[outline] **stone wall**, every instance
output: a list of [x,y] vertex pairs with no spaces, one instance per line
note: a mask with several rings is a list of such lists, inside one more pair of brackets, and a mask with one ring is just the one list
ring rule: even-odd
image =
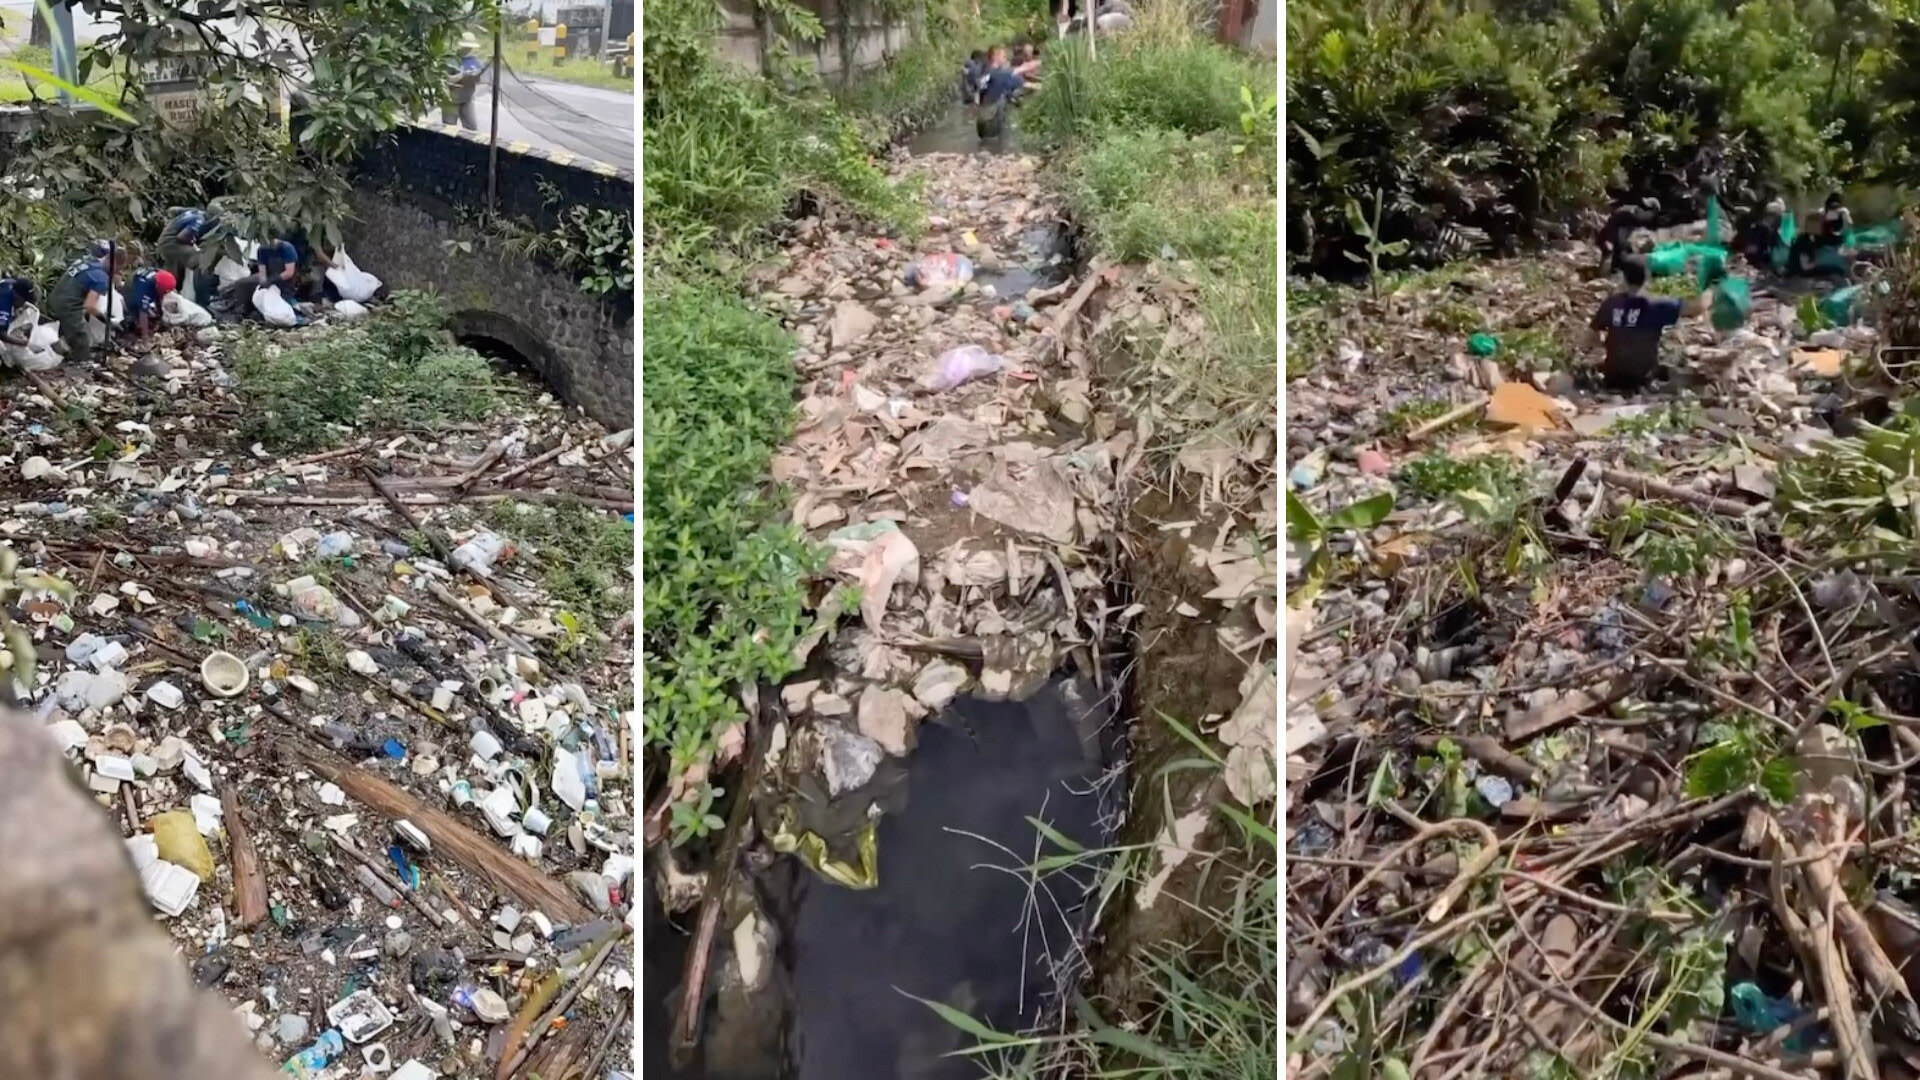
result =
[[[822,77],[843,82],[862,72],[880,65],[906,48],[913,41],[913,26],[885,14],[876,6],[856,0],[799,0],[800,5],[819,17],[824,33],[818,43],[791,43],[801,57],[810,61]],[[768,46],[772,36],[752,0],[721,0],[723,23],[718,42],[721,56],[730,63],[748,70],[766,73],[769,65]]]
[[[409,126],[362,157],[355,167],[352,220],[346,226],[346,244],[354,259],[393,288],[431,289],[447,299],[453,332],[463,339],[496,342],[525,357],[558,396],[614,431],[633,427],[635,316],[632,295],[591,296],[570,275],[507,252],[479,228],[477,220],[486,203],[487,148],[484,142],[437,130]],[[608,166],[571,164],[556,154],[517,153],[499,150],[498,200],[502,212],[549,227],[558,208],[578,204],[632,212],[635,191],[631,174]]]

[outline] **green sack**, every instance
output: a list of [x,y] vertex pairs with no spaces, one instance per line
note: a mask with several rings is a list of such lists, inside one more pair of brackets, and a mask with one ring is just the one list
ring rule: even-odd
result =
[[1901,229],[1899,224],[1894,222],[1847,230],[1844,240],[1846,246],[1856,248],[1881,248],[1890,246],[1899,239]]
[[1724,333],[1737,329],[1745,324],[1751,312],[1752,300],[1749,284],[1742,278],[1728,278],[1720,283],[1714,294],[1711,304],[1711,322],[1716,329]]
[[1856,309],[1861,291],[1861,286],[1849,286],[1833,291],[1819,301],[1819,309],[1822,316],[1835,326],[1845,326],[1851,324],[1858,313]]
[[1468,339],[1468,351],[1473,356],[1483,358],[1495,355],[1499,347],[1498,339],[1487,333],[1475,333]]
[[1708,197],[1705,239],[1707,243],[1717,245],[1724,242],[1720,232],[1722,216],[1721,208],[1717,198]]
[[1666,277],[1678,275],[1684,271],[1687,261],[1687,251],[1677,246],[1656,249],[1648,254],[1647,263],[1650,274],[1655,277]]
[[1696,267],[1696,286],[1703,291],[1727,278],[1727,257],[1724,251],[1715,250],[1703,252],[1699,255]]
[[1824,272],[1842,274],[1846,273],[1846,261],[1840,248],[1826,247],[1815,250],[1815,269]]
[[1779,230],[1779,243],[1771,254],[1772,268],[1776,274],[1784,274],[1787,268],[1792,244],[1797,234],[1794,214],[1789,210],[1783,215]]

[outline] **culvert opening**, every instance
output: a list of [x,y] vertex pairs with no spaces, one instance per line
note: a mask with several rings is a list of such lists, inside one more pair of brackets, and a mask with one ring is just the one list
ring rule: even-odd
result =
[[455,343],[470,349],[487,359],[498,372],[538,379],[540,374],[528,356],[515,344],[487,334],[468,332],[464,333],[456,332]]

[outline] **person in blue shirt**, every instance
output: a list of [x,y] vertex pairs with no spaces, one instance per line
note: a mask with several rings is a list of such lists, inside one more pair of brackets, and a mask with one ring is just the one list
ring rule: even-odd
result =
[[972,51],[963,65],[960,88],[963,105],[974,106],[979,103],[980,95],[987,70],[987,53],[977,49]]
[[442,107],[442,123],[451,125],[457,122],[462,128],[472,131],[479,130],[474,98],[486,67],[477,55],[479,46],[476,40],[469,36],[459,42],[459,56],[448,76],[448,103]]
[[1607,297],[1589,322],[1589,347],[1604,341],[1606,352],[1601,374],[1608,389],[1631,391],[1641,388],[1656,375],[1660,367],[1660,347],[1665,329],[1678,324],[1683,317],[1698,315],[1707,309],[1711,298],[1711,288],[1689,300],[1649,295],[1645,292],[1649,274],[1646,257],[1630,253],[1619,260],[1624,289]]
[[299,288],[299,268],[301,257],[298,247],[282,234],[261,244],[250,267],[253,272],[251,285],[254,290],[269,284],[276,286],[290,303],[296,301]]
[[[160,235],[157,248],[158,266],[174,274],[177,280],[184,280],[188,272],[197,272],[211,279],[211,265],[219,256],[218,246],[210,250],[204,248],[205,242],[216,237],[219,226],[218,218],[207,211],[197,208],[183,208],[169,220]],[[204,303],[213,294],[213,287],[205,280],[196,283],[196,291]]]
[[176,287],[176,276],[165,269],[146,269],[134,273],[129,293],[129,301],[136,337],[142,344],[150,338],[161,323],[162,302]]
[[32,280],[24,277],[0,278],[0,336],[4,336],[11,329],[16,311],[25,305],[37,303],[37,288]]
[[1008,66],[1007,50],[997,46],[989,52],[988,69],[982,81],[980,97],[981,112],[976,122],[976,134],[983,140],[998,138],[1002,133],[1011,101],[1026,87],[1025,80]]
[[128,260],[128,252],[117,247],[110,259],[81,258],[74,261],[62,274],[50,291],[45,313],[59,325],[61,337],[55,349],[68,358],[82,357],[92,354],[92,341],[88,319],[107,320],[114,278]]

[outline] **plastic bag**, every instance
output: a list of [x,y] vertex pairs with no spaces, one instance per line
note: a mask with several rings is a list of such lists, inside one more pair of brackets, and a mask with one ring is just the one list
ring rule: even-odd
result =
[[1783,215],[1778,233],[1779,241],[1770,258],[1772,268],[1777,275],[1786,271],[1793,242],[1797,234],[1796,220],[1794,214],[1790,211]]
[[973,378],[998,372],[1005,366],[1004,358],[997,354],[991,354],[978,345],[969,345],[950,350],[939,358],[936,369],[925,383],[928,390],[939,391],[951,389]]
[[907,284],[918,289],[930,289],[964,285],[972,280],[975,270],[973,260],[954,251],[926,256],[908,266],[906,273]]
[[1824,318],[1835,326],[1849,326],[1858,314],[1858,302],[1862,291],[1860,286],[1849,286],[1832,291],[1818,302],[1819,311]]
[[209,311],[177,292],[168,293],[162,300],[162,320],[165,325],[172,327],[182,326],[196,328],[213,325],[214,319]]
[[1714,327],[1723,333],[1737,329],[1746,323],[1752,308],[1752,299],[1749,284],[1742,278],[1728,278],[1720,283],[1711,301],[1711,320]]
[[4,339],[6,343],[22,346],[29,346],[40,323],[40,312],[36,306],[30,303],[23,305],[15,311],[5,331]]
[[334,265],[326,271],[325,276],[333,284],[344,300],[362,303],[372,300],[382,284],[379,278],[358,268],[343,247],[334,260]]
[[223,256],[214,266],[213,271],[222,288],[229,287],[249,276],[249,272],[245,266],[229,258]]
[[273,285],[264,285],[254,291],[253,298],[253,305],[269,325],[280,327],[294,327],[297,323],[297,316],[293,308],[281,294],[279,289]]
[[343,300],[333,306],[335,316],[344,321],[356,321],[364,318],[370,313],[364,305],[351,300]]

